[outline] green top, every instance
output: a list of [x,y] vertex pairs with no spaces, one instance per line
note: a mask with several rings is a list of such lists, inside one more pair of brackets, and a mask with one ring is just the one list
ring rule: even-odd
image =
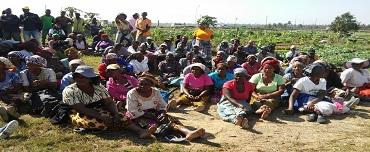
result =
[[55,20],[53,16],[51,16],[43,15],[42,17],[41,15],[41,19],[40,17],[43,27],[44,32],[46,30],[47,30],[51,29]]
[[282,85],[284,84],[284,80],[282,76],[277,74],[276,73],[272,82],[266,85],[263,83],[262,74],[263,73],[258,73],[254,75],[253,75],[249,81],[250,82],[256,85],[256,88],[257,92],[263,94],[270,93],[274,92],[278,90],[278,86]]

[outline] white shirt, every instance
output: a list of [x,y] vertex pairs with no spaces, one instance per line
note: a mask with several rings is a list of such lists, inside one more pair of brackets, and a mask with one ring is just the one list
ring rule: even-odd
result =
[[152,88],[152,92],[150,97],[143,97],[139,95],[136,88],[133,89],[132,89],[127,93],[127,97],[126,102],[127,100],[126,108],[128,112],[132,115],[133,119],[137,118],[145,114],[143,110],[154,109],[158,111],[161,110],[165,110],[167,104],[165,102],[160,94],[160,92],[158,89],[154,88]]
[[348,68],[350,69],[347,69],[342,72],[340,77],[344,86],[351,87],[360,87],[364,85],[366,83],[370,83],[370,75],[368,70],[366,69],[361,69],[362,73],[352,68]]
[[302,93],[313,95],[317,95],[320,90],[326,90],[326,80],[322,78],[320,80],[318,85],[317,83],[317,85],[310,80],[309,77],[302,77],[304,78],[300,78],[294,85],[293,88],[297,89]]
[[129,46],[127,50],[129,52],[132,54],[139,52],[137,51],[131,46]]
[[155,51],[154,54],[155,55],[162,55],[160,54],[165,55],[170,51],[167,50],[167,48],[163,54],[160,49],[159,49]]
[[[28,75],[31,77],[31,80],[48,80],[50,82],[57,82],[56,78],[56,74],[55,73],[52,69],[48,68],[41,68],[41,73],[37,76],[30,76],[32,75],[28,72],[27,73],[28,69],[21,71],[20,74],[22,81],[22,85],[25,86],[29,86],[30,84],[30,83],[27,76]],[[30,74],[26,74],[28,73]]]
[[86,43],[85,45],[84,41],[78,42],[78,40],[76,40],[75,43],[77,49],[82,50],[82,49],[86,49],[85,47]]
[[148,64],[148,59],[147,57],[143,57],[145,58],[140,62],[137,60],[132,60],[129,62],[133,67],[134,73],[137,74],[144,72],[149,71]]

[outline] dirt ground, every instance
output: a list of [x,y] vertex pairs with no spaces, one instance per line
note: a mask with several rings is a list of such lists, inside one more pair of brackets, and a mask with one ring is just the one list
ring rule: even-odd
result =
[[233,124],[222,121],[218,116],[217,111],[217,106],[214,104],[210,106],[207,111],[203,113],[187,110],[179,110],[170,114],[178,118],[185,126],[201,127],[205,128],[207,133],[206,136],[189,145],[185,145],[185,147],[193,150],[218,151],[370,151],[370,102],[360,104],[350,114],[331,116],[329,124],[319,124],[315,122],[307,122],[305,115],[296,114],[292,116],[288,116],[281,113],[282,108],[276,109],[267,121],[260,121],[256,115],[249,118],[249,124],[253,126],[253,129],[245,130],[241,129]]

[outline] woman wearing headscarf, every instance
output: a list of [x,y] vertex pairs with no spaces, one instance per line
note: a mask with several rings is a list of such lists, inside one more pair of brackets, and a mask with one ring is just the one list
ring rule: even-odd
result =
[[97,44],[95,50],[99,52],[97,53],[101,53],[100,54],[104,52],[104,51],[107,47],[115,45],[113,44],[115,43],[111,40],[109,38],[108,34],[103,34],[101,35],[101,39]]
[[234,79],[229,81],[224,84],[222,89],[223,95],[218,105],[218,113],[223,120],[229,122],[233,123],[243,128],[247,128],[249,127],[248,123],[248,119],[246,118],[247,114],[251,114],[252,110],[249,105],[250,98],[253,91],[253,87],[251,83],[247,79],[247,71],[243,68],[238,68],[234,70]]
[[39,113],[45,107],[43,107],[45,102],[47,102],[49,98],[51,99],[55,97],[56,96],[57,86],[56,74],[53,70],[49,68],[45,68],[47,65],[47,60],[37,55],[36,55],[31,56],[26,58],[27,69],[21,72],[20,75],[22,80],[22,84],[25,91],[31,94],[30,98],[32,102],[31,103],[34,112]]
[[247,79],[248,79],[255,74],[259,73],[260,67],[261,69],[261,64],[257,62],[257,58],[256,55],[252,54],[250,55],[248,55],[245,63],[242,64],[242,67],[247,70],[248,76],[247,74]]
[[117,64],[118,59],[118,55],[114,53],[108,53],[105,57],[103,63],[99,64],[98,69],[99,75],[101,80],[103,81],[107,81],[109,77],[109,76],[106,75],[106,70],[108,65],[113,64]]
[[13,104],[17,104],[16,100],[13,97],[17,95],[21,90],[21,80],[18,74],[15,72],[10,71],[10,69],[14,68],[14,66],[8,59],[4,57],[0,57],[0,115],[3,119],[5,121],[9,121],[9,116],[12,116],[13,118],[17,118],[20,116],[17,111],[16,113],[16,109]]
[[178,100],[171,100],[169,104],[170,108],[174,108],[178,105],[189,105],[194,107],[195,109],[193,110],[200,112],[204,110],[205,108],[206,103],[209,99],[209,95],[211,87],[213,84],[212,80],[205,72],[206,66],[200,63],[193,63],[191,69],[191,73],[185,75],[183,83],[184,85],[183,93],[179,98]]
[[226,61],[228,67],[227,71],[232,74],[233,74],[234,70],[234,69],[239,68],[242,66],[238,64],[237,61],[237,57],[233,55],[229,55]]
[[20,51],[12,51],[8,53],[8,58],[14,66],[15,67],[15,71],[19,74],[19,73],[27,68],[27,66],[25,60],[24,60],[19,52]]
[[116,102],[117,108],[120,111],[124,110],[126,103],[127,92],[133,88],[137,87],[138,85],[138,81],[135,77],[125,74],[122,69],[118,64],[111,64],[107,66],[107,73],[109,73],[109,79],[106,84],[106,89],[107,87],[108,92],[114,100]]
[[263,62],[262,63],[262,68],[261,72],[254,75],[253,75],[249,81],[253,84],[254,90],[250,103],[254,109],[257,114],[261,114],[261,119],[266,119],[273,109],[277,108],[278,107],[280,103],[279,99],[284,90],[284,80],[282,76],[278,74],[275,73],[275,70],[277,66],[278,68],[279,61],[275,60],[267,60]]
[[139,86],[131,90],[127,94],[127,103],[126,108],[128,112],[126,113],[132,121],[142,128],[153,128],[159,127],[163,125],[168,125],[172,129],[176,131],[185,135],[186,136],[186,140],[190,141],[194,139],[202,136],[205,134],[205,130],[202,128],[197,129],[192,131],[185,127],[177,120],[176,120],[166,113],[166,107],[167,105],[160,94],[160,90],[154,87],[157,82],[154,76],[148,74],[144,74],[139,77]]
[[365,67],[369,66],[369,61],[367,60],[362,59],[358,58],[354,58],[346,63],[347,69],[342,72],[341,77],[342,82],[346,90],[346,94],[349,95],[347,94],[353,93],[359,96],[360,98],[369,100],[370,96],[370,76],[369,72]]
[[91,67],[84,65],[79,65],[73,74],[74,83],[66,87],[63,92],[63,103],[69,105],[71,109],[69,116],[70,116],[72,125],[79,128],[99,130],[117,130],[128,129],[138,133],[141,138],[144,138],[149,136],[155,131],[154,127],[145,130],[138,127],[129,120],[123,113],[118,112],[115,103],[109,95],[107,91],[104,86],[99,83],[99,76],[93,72],[95,71]]

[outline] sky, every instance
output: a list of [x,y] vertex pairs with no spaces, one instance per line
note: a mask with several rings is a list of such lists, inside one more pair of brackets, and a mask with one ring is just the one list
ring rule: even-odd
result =
[[361,24],[370,24],[370,0],[133,0],[103,0],[99,3],[98,0],[0,0],[0,9],[12,8],[13,14],[20,15],[22,12],[22,7],[26,6],[30,7],[31,12],[39,14],[40,16],[44,14],[45,8],[51,9],[53,16],[59,16],[59,12],[66,7],[71,6],[87,12],[100,13],[99,17],[106,20],[113,21],[115,17],[118,13],[122,12],[130,16],[135,13],[140,13],[144,11],[148,12],[148,17],[154,23],[158,22],[163,23],[195,23],[197,18],[203,15],[207,15],[216,17],[219,23],[254,24],[277,23],[286,23],[290,21],[294,24],[330,24],[337,16],[346,12],[351,12]]

